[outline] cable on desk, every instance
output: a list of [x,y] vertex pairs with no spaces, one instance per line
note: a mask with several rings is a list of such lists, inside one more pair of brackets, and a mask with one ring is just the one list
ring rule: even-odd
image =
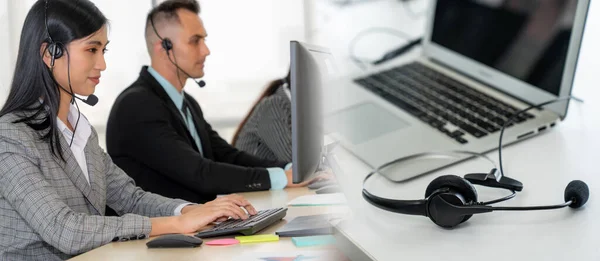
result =
[[403,3],[404,9],[406,13],[411,19],[416,20],[423,18],[427,13],[427,9],[419,13],[415,12],[411,3],[411,2],[415,2],[412,0],[401,0],[399,1]]
[[506,121],[504,123],[501,129],[498,144],[498,156],[500,172],[503,176],[505,174],[503,169],[502,152],[503,144],[502,142],[505,130],[508,125],[516,120],[518,116],[519,116],[533,109],[542,109],[542,107],[559,102],[574,100],[580,102],[584,101],[580,99],[572,96],[564,96],[558,98],[527,107],[527,108],[516,112]]
[[[436,151],[420,153],[414,154],[407,156],[395,159],[391,161],[387,162],[376,168],[367,175],[364,181],[365,183],[368,178],[374,174],[380,173],[381,170],[390,166],[403,162],[417,159],[421,159],[427,157],[437,157],[456,158],[456,155],[469,156],[469,158],[474,157],[488,161],[494,169],[497,168],[496,164],[493,160],[483,153],[479,153],[470,151],[458,150],[452,150],[448,151]],[[398,183],[400,182],[392,180],[388,178],[391,182]],[[387,178],[384,174],[383,176]]]
[[388,61],[401,55],[409,51],[413,48],[421,44],[422,44],[422,42],[423,38],[418,38],[400,47],[388,52],[381,58],[377,60],[372,63],[374,65],[378,65]]
[[[465,155],[471,157],[476,157],[490,162],[494,169],[496,169],[496,165],[494,161],[490,158],[484,154],[470,151],[454,150],[449,151],[435,152],[428,152],[415,154],[393,160],[384,164],[370,172],[363,180],[363,190],[365,190],[366,183],[368,179],[372,176],[376,174],[381,174],[381,170],[392,165],[405,161],[408,161],[426,157],[433,157],[431,156],[439,157],[441,156],[451,158],[458,154],[461,155]],[[506,201],[511,199],[516,196],[516,191],[511,189],[507,189],[512,193],[508,195],[494,200],[483,202],[477,202],[478,205],[489,205],[498,203]],[[394,183],[399,183],[399,181],[392,180],[385,175],[382,175],[390,181]]]
[[[471,156],[486,160],[492,164],[496,169],[496,163],[484,154],[470,151],[454,150],[450,151],[438,152],[431,152],[419,153],[399,158],[385,163],[368,173],[363,181],[363,189],[366,182],[370,177],[376,174],[381,174],[380,171],[385,168],[396,164],[402,162],[430,156],[444,156],[451,157],[452,154],[458,154]],[[502,152],[502,148],[504,147],[503,138],[506,127],[517,119],[517,117],[533,109],[541,109],[545,106],[552,104],[571,100],[580,101],[580,99],[572,96],[565,96],[557,98],[551,100],[527,107],[528,108],[513,113],[503,125],[500,131],[498,142],[498,157],[500,174],[503,176],[507,176],[504,171],[503,167]],[[482,202],[486,204],[492,204],[507,200],[515,196],[514,190],[512,195],[510,195],[504,198],[488,202]],[[392,182],[399,183],[399,182],[392,180],[385,175],[382,175]]]
[[368,64],[372,64],[382,59],[371,61],[367,59],[356,56],[354,49],[357,42],[365,36],[370,34],[377,33],[384,33],[390,35],[396,36],[404,40],[409,40],[411,37],[406,33],[396,29],[385,27],[372,27],[364,30],[360,32],[350,41],[349,46],[349,55],[353,62],[360,68],[366,70]]
[[378,0],[330,0],[333,4],[338,6],[339,7],[345,7],[350,6],[354,4],[358,4],[368,2],[373,2]]

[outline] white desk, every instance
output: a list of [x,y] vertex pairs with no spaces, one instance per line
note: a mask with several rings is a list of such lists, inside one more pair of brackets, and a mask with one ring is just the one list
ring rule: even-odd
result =
[[[203,245],[197,248],[169,249],[148,249],[146,243],[155,238],[125,242],[111,243],[76,257],[71,260],[174,260],[244,260],[248,256],[279,253],[292,254],[304,254],[315,253],[326,254],[329,260],[338,260],[342,261],[347,259],[332,245],[307,247],[296,247],[289,237],[281,237],[279,241],[262,243],[246,244],[240,244],[228,246],[211,246]],[[285,206],[291,200],[304,195],[314,194],[314,192],[306,188],[295,188],[286,190],[245,193],[239,193],[246,198],[259,210]],[[259,234],[272,234],[294,218],[301,216],[335,213],[345,213],[348,209],[344,206],[311,206],[309,207],[289,207],[286,217],[281,221],[259,232]],[[207,241],[222,238],[227,238],[231,236],[206,238]]]
[[[575,179],[585,180],[592,192],[588,203],[580,210],[565,209],[545,211],[521,212],[496,212],[477,215],[453,230],[447,230],[439,227],[425,217],[402,215],[384,211],[370,205],[361,196],[362,180],[369,169],[346,153],[338,152],[338,159],[344,171],[342,182],[353,212],[353,219],[339,226],[340,235],[350,241],[343,247],[343,252],[361,249],[374,260],[397,260],[402,257],[411,260],[432,260],[443,257],[447,260],[535,260],[595,260],[599,258],[600,226],[596,218],[600,215],[600,200],[597,193],[600,186],[597,164],[599,156],[596,151],[600,146],[600,124],[597,116],[600,111],[600,106],[593,106],[592,102],[600,102],[590,97],[584,106],[574,106],[568,119],[555,130],[508,148],[504,152],[505,172],[524,183],[525,188],[516,198],[500,205],[533,205],[556,204],[563,202],[564,188],[569,181]],[[393,184],[380,176],[373,177],[368,190],[381,196],[402,199],[423,199],[426,186],[434,177],[444,174],[463,174],[479,170],[485,172],[488,168],[486,162],[474,161],[460,164],[403,184]],[[477,187],[481,200],[489,200],[505,195],[506,191]],[[497,153],[491,153],[490,157],[497,157]]]
[[[396,214],[378,209],[366,202],[361,196],[362,180],[370,170],[354,157],[340,149],[336,155],[344,172],[341,181],[353,212],[352,219],[338,226],[340,233],[337,237],[349,241],[341,247],[352,259],[363,260],[369,258],[377,260],[580,260],[600,260],[600,226],[597,220],[600,215],[600,199],[598,193],[600,186],[599,154],[600,144],[600,98],[598,70],[600,52],[595,51],[600,44],[600,36],[597,32],[600,27],[600,4],[592,3],[574,87],[573,94],[584,99],[584,104],[572,103],[566,120],[547,133],[507,148],[503,152],[506,174],[524,183],[524,190],[514,199],[499,205],[510,206],[541,205],[562,203],[564,190],[569,181],[579,179],[587,183],[592,194],[585,208],[575,211],[569,208],[547,211],[519,212],[498,212],[476,215],[454,230],[442,229],[431,222],[428,218]],[[489,170],[488,162],[472,160],[402,184],[392,184],[380,176],[372,178],[369,190],[376,195],[400,199],[423,199],[426,185],[437,176],[445,174],[463,174],[473,172],[485,172]],[[350,31],[357,27],[364,28],[370,26],[366,22],[378,21],[378,17],[390,17],[385,11],[398,12],[388,6],[390,1],[380,1],[365,5],[365,12],[349,8],[345,12],[363,15],[358,23],[353,21],[347,13],[336,15],[338,19],[329,24],[344,24],[345,32],[323,40],[321,44],[335,47],[337,43],[348,42],[351,38],[342,38],[343,35],[354,35]],[[487,200],[506,195],[506,191],[477,187],[480,199]],[[497,161],[497,152],[487,155]],[[324,35],[335,32],[319,32]],[[399,28],[397,23],[390,26]],[[379,12],[373,11],[379,6]]]

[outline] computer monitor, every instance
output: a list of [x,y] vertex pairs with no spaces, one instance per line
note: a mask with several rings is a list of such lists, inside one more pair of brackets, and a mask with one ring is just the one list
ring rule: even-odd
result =
[[334,72],[334,68],[333,57],[330,51],[325,48],[296,41],[290,41],[291,61],[291,80],[290,84],[291,90],[292,124],[292,150],[293,172],[293,183],[300,183],[309,178],[315,173],[321,162],[324,142],[323,117],[323,104],[322,93],[324,82],[328,79],[328,75]]

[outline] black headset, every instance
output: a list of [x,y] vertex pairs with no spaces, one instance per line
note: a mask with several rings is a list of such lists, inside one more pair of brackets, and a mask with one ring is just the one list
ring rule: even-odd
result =
[[[382,198],[372,194],[363,187],[362,194],[366,201],[379,208],[396,213],[412,215],[419,215],[428,217],[436,224],[442,227],[450,228],[468,220],[473,215],[466,215],[462,212],[456,213],[447,207],[445,203],[461,206],[479,206],[492,204],[502,202],[513,198],[517,192],[522,190],[523,186],[519,181],[505,177],[495,178],[500,174],[495,168],[488,174],[468,174],[464,178],[454,175],[449,175],[441,176],[433,180],[427,187],[425,193],[425,198],[420,200],[397,200]],[[478,202],[478,194],[473,184],[494,188],[499,188],[509,190],[513,193],[508,196],[487,202]],[[377,172],[372,172],[365,178],[364,183],[373,175]]]
[[48,0],[46,0],[45,3],[45,26],[48,37],[47,42],[48,44],[47,49],[51,56],[51,65],[52,69],[54,67],[55,59],[60,59],[63,55],[63,48],[58,46],[61,45],[62,47],[62,43],[58,42],[55,42],[51,36],[49,29],[47,16],[48,10]]
[[[48,37],[46,40],[47,44],[47,50],[51,57],[51,64],[50,69],[53,70],[54,68],[56,58],[59,59],[63,56],[66,49],[62,43],[54,41],[50,33],[48,23],[48,6],[49,0],[45,0],[45,10],[44,19],[46,31]],[[76,96],[72,90],[70,82],[70,73],[69,75],[69,82],[70,92],[63,87],[57,84],[61,88],[72,96],[71,103],[75,103],[75,99],[78,99],[91,106],[97,105],[99,98],[93,94],[89,95],[87,99],[83,99]],[[67,54],[68,56],[68,49]]]
[[[505,122],[500,134],[499,149],[500,171],[493,170],[487,174],[469,174],[464,177],[453,175],[446,175],[436,178],[426,187],[424,199],[416,200],[400,200],[384,198],[374,195],[365,189],[364,185],[369,178],[384,167],[414,156],[405,157],[385,164],[367,175],[363,182],[362,194],[364,199],[371,204],[379,208],[396,213],[411,215],[417,215],[429,217],[436,225],[446,228],[453,228],[466,221],[476,214],[486,213],[494,211],[524,211],[557,209],[566,207],[579,208],[585,204],[589,197],[589,188],[585,182],[578,180],[571,181],[567,186],[564,192],[564,203],[556,205],[520,207],[494,207],[490,205],[511,199],[516,195],[516,191],[521,191],[523,187],[522,182],[503,176],[501,156],[502,138],[505,127],[519,115],[534,108],[540,108],[545,105],[568,99],[574,99],[570,96],[556,99],[533,106],[516,113]],[[489,187],[506,189],[513,191],[512,195],[499,199],[487,202],[478,202],[478,194],[473,184]],[[480,156],[475,153],[469,153],[475,156]]]
[[[178,69],[189,77],[189,78],[194,79],[192,76],[179,67],[177,63],[170,58],[169,52],[173,50],[173,45],[172,41],[168,38],[165,38],[161,37],[156,28],[153,19],[154,14],[150,14],[150,17],[149,17],[151,25],[157,37],[161,40],[161,44],[162,48],[166,51],[167,56],[170,62]],[[199,87],[203,87],[206,85],[204,81],[203,80],[197,81],[193,80]],[[173,56],[175,57],[174,53]],[[182,85],[183,87],[183,82]]]
[[[571,181],[566,188],[564,196],[565,203],[556,205],[544,206],[522,207],[493,207],[489,205],[511,199],[513,195],[491,202],[477,202],[478,196],[476,190],[470,181],[465,178],[453,175],[445,175],[434,179],[427,187],[425,193],[425,198],[420,200],[398,200],[383,198],[373,195],[363,188],[362,194],[366,201],[379,208],[396,213],[411,215],[417,215],[429,217],[436,225],[446,228],[451,228],[455,227],[471,218],[473,214],[485,213],[495,211],[514,211],[543,210],[556,209],[565,207],[578,208],[582,206],[586,203],[589,196],[589,190],[587,186],[584,182],[577,180]],[[490,187],[495,186],[483,185]]]
[[[45,0],[45,7],[44,20],[46,31],[48,38],[45,42],[47,42],[47,50],[51,57],[51,62],[50,71],[52,72],[54,68],[55,60],[60,58],[64,55],[64,51],[66,51],[68,57],[68,51],[61,42],[57,42],[53,40],[50,33],[48,23],[48,4],[49,0]],[[62,89],[71,95],[71,103],[77,107],[78,112],[78,116],[74,127],[73,132],[69,146],[70,148],[73,143],[75,135],[81,115],[78,105],[75,99],[78,99],[91,106],[97,105],[99,98],[93,94],[89,95],[87,99],[83,99],[75,95],[72,89],[70,78],[70,60],[67,60],[68,68],[68,79],[70,92],[59,84],[56,83],[58,87]]]
[[[58,47],[58,43],[55,43],[50,36],[49,35],[48,51],[50,53],[51,57],[51,65],[53,68],[55,61],[55,59],[58,59],[62,57],[63,55],[63,49],[60,47]],[[47,34],[50,35],[49,33]]]

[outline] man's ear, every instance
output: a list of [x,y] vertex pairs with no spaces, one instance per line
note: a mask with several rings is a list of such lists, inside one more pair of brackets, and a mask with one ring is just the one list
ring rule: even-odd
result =
[[44,43],[46,42],[42,43],[40,50],[40,55],[41,55],[44,62],[47,66],[49,69],[51,66],[51,55],[48,49],[48,43]]
[[167,54],[165,49],[162,46],[162,40],[158,39],[157,39],[154,44],[153,47],[154,54],[158,54],[165,55]]

